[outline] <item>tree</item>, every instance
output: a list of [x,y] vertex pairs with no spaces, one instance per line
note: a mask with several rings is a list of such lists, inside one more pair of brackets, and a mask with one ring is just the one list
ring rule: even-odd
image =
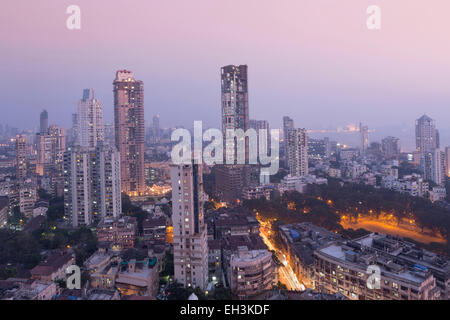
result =
[[17,229],[23,227],[26,223],[28,219],[25,216],[20,210],[20,208],[21,207],[17,206],[13,208],[13,210],[12,214],[8,217],[7,222],[13,229]]

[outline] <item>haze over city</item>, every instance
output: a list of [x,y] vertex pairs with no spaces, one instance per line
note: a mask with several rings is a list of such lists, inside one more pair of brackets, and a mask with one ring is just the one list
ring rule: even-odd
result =
[[[450,61],[448,1],[337,0],[172,0],[94,0],[19,0],[3,4],[0,13],[1,84],[0,102],[0,301],[146,300],[142,314],[161,311],[168,319],[188,317],[224,318],[231,316],[282,318],[280,311],[305,314],[310,301],[320,301],[324,307],[310,304],[316,318],[324,310],[341,313],[336,306],[326,308],[327,301],[450,300]],[[127,309],[128,317],[139,312],[137,304]],[[114,308],[100,308],[103,317]]]
[[[146,84],[145,114],[148,124],[154,114],[161,114],[162,126],[182,125],[190,128],[195,120],[203,120],[206,126],[219,127],[220,94],[219,67],[231,63],[249,65],[249,89],[250,117],[268,119],[272,128],[281,128],[281,115],[290,114],[299,126],[309,129],[335,129],[362,121],[368,125],[377,139],[387,134],[399,136],[408,151],[413,149],[414,119],[425,113],[436,119],[444,143],[450,142],[450,132],[444,125],[449,118],[450,46],[447,40],[449,2],[442,1],[408,1],[407,7],[399,2],[380,0],[376,2],[382,9],[382,29],[375,32],[366,29],[368,1],[283,1],[275,3],[267,0],[218,2],[212,1],[141,1],[121,2],[76,0],[81,9],[82,20],[81,30],[69,31],[64,24],[68,16],[65,12],[70,1],[18,1],[3,4],[0,14],[2,57],[1,99],[2,121],[21,129],[35,127],[39,112],[45,108],[50,112],[50,122],[70,127],[71,116],[84,88],[94,88],[98,99],[103,103],[106,121],[112,122],[113,106],[111,86],[116,69],[125,68],[132,70]],[[190,110],[183,114],[176,110]]]

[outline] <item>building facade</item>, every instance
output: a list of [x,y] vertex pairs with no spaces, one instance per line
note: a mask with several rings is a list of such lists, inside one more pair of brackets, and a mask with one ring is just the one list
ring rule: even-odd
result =
[[422,117],[416,120],[415,128],[416,136],[416,150],[422,153],[429,152],[439,147],[438,139],[438,132],[436,128],[435,121],[426,115],[423,115]]
[[113,84],[114,98],[115,140],[116,146],[120,153],[121,161],[121,187],[122,191],[131,195],[138,195],[144,192],[146,188],[144,170],[145,124],[144,117],[144,86],[142,81],[135,79],[131,71],[123,70],[118,70]]
[[95,99],[94,89],[84,89],[82,99],[78,102],[77,125],[78,127],[77,132],[77,144],[83,147],[91,148],[95,148],[98,142],[103,142],[104,140],[103,108],[99,100]]
[[[238,153],[237,146],[240,144],[236,137],[234,145],[226,143],[227,130],[243,130],[245,133],[249,127],[248,77],[247,65],[236,66],[230,65],[221,68],[221,99],[222,131],[224,139],[224,158],[233,156],[235,160],[234,164],[226,164],[216,166],[215,178],[216,180],[216,189],[217,193],[222,200],[231,202],[239,198],[242,188],[250,183],[250,169],[248,168],[249,148],[248,140],[244,137],[245,149],[241,151],[244,153],[245,164],[237,164]],[[241,179],[235,179],[238,174]]]
[[388,136],[382,140],[382,149],[384,156],[388,159],[397,159],[400,155],[400,146],[399,139],[391,136]]
[[208,276],[208,259],[207,236],[207,229],[204,221],[203,202],[203,187],[201,166],[193,164],[191,165],[171,165],[172,199],[173,244],[174,252],[174,274],[175,280],[187,287],[198,287],[205,291],[207,286]]
[[230,287],[232,291],[241,299],[252,297],[264,291],[272,288],[276,281],[277,277],[276,273],[277,269],[272,257],[272,252],[264,249],[262,250],[248,250],[247,247],[243,246],[238,248],[238,252],[231,255],[229,271]]
[[64,159],[64,195],[65,215],[69,220],[74,228],[83,225],[88,225],[103,218],[109,219],[118,217],[121,213],[120,170],[120,156],[114,147],[108,146],[100,146],[93,150],[76,146],[78,147],[69,148],[65,154]]
[[[442,292],[438,286],[435,276],[438,272],[432,270],[425,260],[425,256],[422,252],[422,260],[415,258],[416,249],[397,240],[381,234],[371,234],[355,241],[337,242],[329,244],[320,248],[314,253],[315,259],[315,288],[326,293],[340,293],[352,300],[435,300],[440,299]],[[379,278],[369,277],[373,274],[374,267],[379,269]],[[447,266],[447,278],[448,276],[448,264]]]
[[287,144],[287,160],[289,171],[290,176],[304,176],[308,174],[308,162],[307,139],[307,134],[306,129],[288,129]]
[[24,178],[27,174],[26,152],[26,137],[22,135],[17,135],[16,138],[16,175],[17,179],[19,179]]

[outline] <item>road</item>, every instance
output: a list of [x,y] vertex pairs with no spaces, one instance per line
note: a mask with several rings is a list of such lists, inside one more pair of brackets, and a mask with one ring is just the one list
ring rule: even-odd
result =
[[268,246],[269,250],[275,251],[277,257],[282,264],[282,266],[279,266],[278,269],[279,281],[286,286],[288,290],[301,291],[305,290],[305,286],[299,282],[295,274],[289,264],[286,260],[285,256],[277,249],[274,246],[267,236],[265,231],[262,226],[260,234],[265,244]]

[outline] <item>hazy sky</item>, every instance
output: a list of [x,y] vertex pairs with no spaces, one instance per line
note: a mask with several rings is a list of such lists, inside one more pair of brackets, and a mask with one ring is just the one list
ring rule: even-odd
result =
[[[49,111],[49,122],[68,126],[83,88],[93,87],[104,106],[105,120],[113,121],[112,83],[117,69],[125,68],[133,71],[136,78],[145,81],[145,118],[149,121],[155,113],[161,114],[161,126],[180,124],[190,127],[194,120],[204,120],[208,126],[220,126],[220,67],[229,64],[248,64],[249,70],[250,118],[269,119],[272,127],[280,127],[282,115],[294,117],[297,126],[314,129],[331,128],[361,121],[373,128],[379,128],[384,125],[410,127],[421,114],[426,113],[435,119],[444,136],[450,119],[450,18],[450,0],[228,0],[224,1],[212,0],[15,0],[2,3],[0,14],[0,87],[1,124],[9,123],[20,128],[37,127],[41,108]],[[366,28],[366,8],[374,3],[382,9],[382,28],[378,32]],[[81,7],[81,30],[70,31],[66,27],[66,9],[71,3]]]

